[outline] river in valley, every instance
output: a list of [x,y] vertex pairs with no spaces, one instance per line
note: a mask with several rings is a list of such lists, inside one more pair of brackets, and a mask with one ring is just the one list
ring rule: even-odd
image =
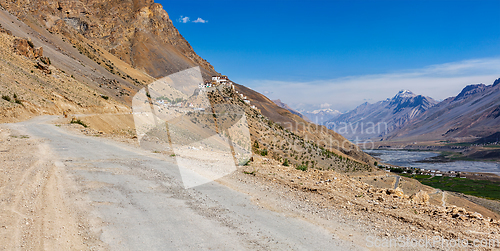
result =
[[418,162],[423,160],[438,156],[440,154],[436,152],[422,151],[389,150],[366,150],[365,152],[377,158],[381,158],[381,162],[404,167],[412,167],[444,171],[479,172],[492,173],[500,175],[500,163],[496,162],[470,161],[437,162]]

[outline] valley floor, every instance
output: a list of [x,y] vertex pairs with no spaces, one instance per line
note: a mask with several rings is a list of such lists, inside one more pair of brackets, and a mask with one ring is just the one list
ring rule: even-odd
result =
[[[283,166],[273,160],[256,156],[252,163],[216,181],[190,189],[184,189],[174,158],[167,154],[148,152],[131,144],[94,136],[85,136],[86,129],[77,125],[51,125],[55,117],[43,116],[22,123],[0,125],[0,159],[2,175],[0,181],[0,246],[7,250],[110,250],[219,249],[230,250],[388,250],[385,244],[392,243],[393,250],[451,250],[442,240],[439,244],[409,245],[408,249],[395,246],[395,240],[401,236],[416,241],[437,238],[471,241],[466,249],[482,249],[473,246],[473,240],[500,240],[500,223],[495,215],[482,215],[451,205],[438,205],[418,196],[408,197],[420,188],[404,181],[394,184],[385,173],[342,174],[331,171],[306,170],[302,171]],[[369,185],[368,181],[379,182],[382,177],[391,186],[403,187],[408,196],[399,189],[385,189],[376,184]],[[483,249],[499,248],[498,243]]]

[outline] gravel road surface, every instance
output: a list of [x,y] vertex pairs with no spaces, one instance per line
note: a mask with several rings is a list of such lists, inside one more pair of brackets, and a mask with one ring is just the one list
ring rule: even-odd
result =
[[253,203],[248,195],[233,190],[216,182],[210,183],[190,189],[184,189],[177,166],[172,158],[152,153],[107,139],[80,135],[49,123],[55,116],[41,116],[25,122],[6,125],[13,130],[17,130],[35,138],[41,139],[51,149],[45,157],[61,168],[74,180],[83,199],[78,203],[89,205],[87,214],[95,224],[89,227],[98,234],[98,241],[102,243],[102,249],[121,250],[293,250],[351,250],[364,249],[351,243],[332,238],[332,234],[327,230],[303,219],[299,219],[268,210]]

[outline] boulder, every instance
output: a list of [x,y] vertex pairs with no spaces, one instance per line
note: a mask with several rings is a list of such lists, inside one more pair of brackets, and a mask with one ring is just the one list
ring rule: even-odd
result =
[[429,196],[425,191],[421,190],[420,191],[410,196],[410,200],[411,200],[417,203],[425,203],[429,201]]
[[50,67],[40,62],[37,62],[37,63],[36,67],[43,72],[47,74],[51,74],[52,72],[50,68],[48,68]]
[[393,195],[397,196],[402,197],[404,194],[402,189],[398,187],[399,188],[393,189],[388,189],[386,193],[389,195]]
[[31,59],[36,59],[42,57],[43,57],[43,48],[41,47],[35,48],[33,43],[29,40],[24,38],[16,38],[14,41],[14,45],[13,45],[16,52],[21,55]]

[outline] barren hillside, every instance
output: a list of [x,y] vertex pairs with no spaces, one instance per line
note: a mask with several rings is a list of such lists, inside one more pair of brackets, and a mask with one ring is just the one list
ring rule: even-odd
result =
[[[76,1],[47,2],[31,1],[33,2],[1,3],[7,10],[16,15],[19,19],[5,11],[1,12],[0,22],[18,38],[26,38],[37,47],[42,47],[46,57],[50,59],[56,76],[59,71],[89,88],[88,92],[99,101],[115,101],[129,107],[133,95],[144,85],[152,82],[155,77],[165,76],[196,65],[201,66],[203,78],[216,74],[212,66],[195,54],[188,42],[179,34],[161,5],[148,1],[127,1],[123,3],[92,1],[88,2]],[[267,144],[297,144],[290,141],[292,136],[309,145],[308,147],[301,146],[290,153],[292,146],[283,147],[274,156],[280,160],[289,159],[293,164],[321,168],[339,168],[346,171],[350,169],[348,162],[359,163],[360,167],[352,167],[351,171],[365,169],[372,165],[374,160],[340,135],[324,127],[319,127],[277,106],[264,96],[238,84],[236,89],[248,96],[252,103],[263,113],[249,118],[255,124],[269,123],[268,127],[276,122],[277,138],[272,142],[260,135],[258,130],[252,134],[252,141],[258,140],[272,155],[275,147]],[[65,92],[58,94],[74,106],[82,107],[92,100],[81,93],[66,91],[69,95],[76,95],[85,102],[64,96]],[[340,156],[341,164],[328,163],[328,159],[335,155]],[[30,89],[34,82],[27,80],[23,89]],[[82,113],[88,110],[68,109],[69,113]],[[56,109],[49,113],[62,113],[66,109]],[[124,111],[128,108],[123,107],[112,112]],[[30,59],[34,65],[40,59]],[[307,151],[300,156],[297,152],[303,151]],[[119,131],[130,130],[122,127]],[[14,54],[12,46],[8,50]],[[40,114],[44,112],[32,112],[32,114]],[[66,87],[75,89],[71,84]],[[6,81],[5,86],[11,86]],[[20,95],[25,92],[17,91]]]
[[1,5],[24,21],[28,21],[49,31],[54,34],[59,34],[83,51],[94,55],[99,54],[94,51],[96,48],[84,42],[84,38],[114,55],[121,60],[137,69],[142,70],[154,77],[162,77],[197,65],[202,67],[204,77],[208,77],[216,73],[211,65],[196,54],[190,45],[180,34],[161,5],[152,0],[102,1],[77,1],[73,0],[53,1],[27,1],[23,0],[14,2],[8,1],[0,1]]

